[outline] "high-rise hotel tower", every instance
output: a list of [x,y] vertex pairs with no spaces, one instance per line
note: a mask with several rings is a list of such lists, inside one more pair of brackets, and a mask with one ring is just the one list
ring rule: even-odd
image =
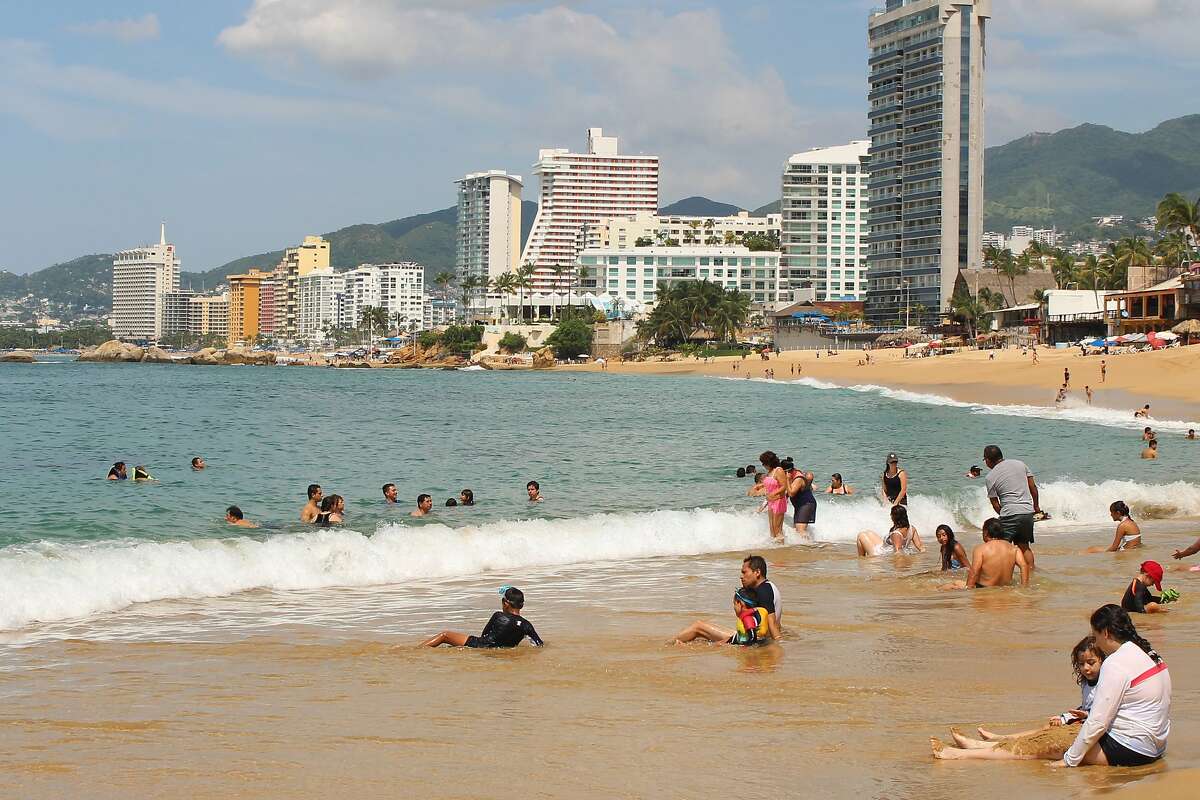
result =
[[913,323],[933,324],[948,307],[961,269],[978,266],[982,258],[984,163],[984,81],[986,24],[991,15],[991,0],[886,0],[886,6],[873,12],[869,20],[869,115],[870,155],[867,318],[874,323],[893,324],[910,316]]

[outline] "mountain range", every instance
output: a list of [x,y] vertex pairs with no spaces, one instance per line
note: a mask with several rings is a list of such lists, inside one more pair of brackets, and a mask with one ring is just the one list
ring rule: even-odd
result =
[[[1059,228],[1084,236],[1098,233],[1090,221],[1096,216],[1118,214],[1136,218],[1152,215],[1157,201],[1173,190],[1194,198],[1200,194],[1200,118],[1200,113],[1167,121],[1146,132],[1134,135],[1090,123],[1053,133],[1035,133],[985,151],[986,192],[985,229],[1004,231],[1017,224]],[[455,270],[456,206],[378,224],[358,224],[323,234],[331,243],[331,263],[337,270],[364,264],[411,260],[424,264],[428,281],[439,272]],[[0,271],[0,299],[32,294],[76,308],[109,306],[111,254],[86,255],[24,276]],[[283,255],[282,249],[241,257],[206,272],[182,274],[181,286],[198,290],[216,286],[227,276],[255,267],[269,271]],[[686,198],[659,209],[664,215],[723,216],[742,210],[739,206],[696,196]],[[522,246],[528,237],[536,212],[536,202],[522,201]],[[776,200],[751,211],[756,215],[778,212],[780,203]]]

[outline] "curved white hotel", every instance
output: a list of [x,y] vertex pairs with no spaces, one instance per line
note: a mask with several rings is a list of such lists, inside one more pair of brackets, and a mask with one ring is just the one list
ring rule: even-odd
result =
[[155,340],[164,335],[164,295],[179,290],[180,264],[173,244],[166,243],[165,222],[160,228],[160,243],[118,252],[114,255],[112,277],[112,312],[111,325],[114,337],[126,339]]

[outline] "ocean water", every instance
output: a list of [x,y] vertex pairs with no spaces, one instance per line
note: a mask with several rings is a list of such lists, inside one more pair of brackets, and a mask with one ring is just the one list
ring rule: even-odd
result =
[[[145,602],[232,597],[253,590],[333,592],[614,562],[648,570],[653,558],[721,553],[768,546],[765,522],[734,472],[769,447],[817,474],[820,487],[837,470],[860,494],[821,500],[814,535],[840,551],[851,547],[858,530],[887,528],[887,516],[874,495],[885,453],[896,451],[910,474],[911,518],[930,541],[937,523],[975,529],[991,513],[981,483],[962,475],[990,442],[1030,464],[1042,488],[1042,504],[1055,518],[1039,526],[1039,536],[1111,528],[1106,506],[1121,498],[1144,520],[1200,516],[1200,443],[1182,439],[1189,420],[1151,421],[1161,432],[1160,459],[1141,461],[1140,422],[1116,411],[969,404],[873,386],[842,388],[808,379],[791,382],[708,378],[462,371],[359,371],[300,368],[193,368],[63,363],[3,366],[0,475],[7,512],[0,533],[0,631],[35,631],[45,623],[102,621]],[[297,522],[310,481],[347,498],[346,525],[320,531]],[[103,478],[114,460],[148,465],[156,483],[110,482]],[[222,522],[228,504],[238,504],[260,530],[235,529]],[[421,521],[407,516],[420,492],[434,495],[434,514]],[[446,509],[444,499],[470,487],[478,505]],[[529,478],[540,481],[546,503],[529,504],[523,488]],[[380,494],[383,482],[397,483],[402,504],[389,508]],[[195,473],[187,466],[193,454],[205,457],[209,469]]]

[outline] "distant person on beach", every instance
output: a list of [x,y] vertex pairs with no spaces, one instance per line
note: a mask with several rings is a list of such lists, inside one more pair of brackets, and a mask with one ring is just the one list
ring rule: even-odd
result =
[[1096,610],[1089,621],[1099,649],[1106,655],[1094,694],[1093,705],[1074,742],[1063,758],[1062,765],[1072,767],[1083,765],[1141,766],[1155,762],[1165,754],[1170,727],[1171,679],[1166,665],[1147,640],[1140,636],[1128,614],[1116,605],[1108,604]]
[[197,456],[192,458],[190,464],[192,471],[200,471],[206,468],[206,463],[202,457]]
[[398,494],[396,484],[388,482],[382,486],[382,493],[387,504],[397,504],[398,500]]
[[758,605],[757,593],[741,586],[734,593],[733,607],[736,623],[736,630],[730,631],[704,621],[698,621],[673,637],[676,644],[685,644],[698,639],[704,639],[712,643],[745,646],[768,642],[771,638],[770,627],[770,612]]
[[1135,418],[1150,418],[1150,405],[1146,404],[1140,410],[1136,410],[1134,413]]
[[320,509],[314,522],[319,527],[329,527],[336,524],[341,524],[344,520],[345,503],[343,498],[335,493],[323,498]]
[[908,476],[905,470],[898,468],[898,455],[894,453],[889,453],[886,460],[885,469],[881,477],[881,486],[883,495],[890,506],[907,506],[908,498]]
[[1185,437],[1185,438],[1189,440],[1193,440],[1197,439],[1195,429],[1189,429]]
[[542,647],[544,643],[531,623],[521,615],[525,600],[522,591],[512,586],[504,586],[498,590],[501,597],[501,610],[492,615],[480,635],[476,636],[445,630],[421,644],[426,647],[436,647],[446,644],[456,647],[462,647],[484,649],[513,648],[519,645],[524,638],[528,638],[533,646]]
[[825,493],[835,495],[850,495],[855,493],[853,487],[846,485],[840,473],[832,473],[830,485],[826,488]]
[[857,539],[857,548],[859,557],[874,557],[892,554],[910,552],[914,550],[924,553],[925,549],[916,527],[910,523],[906,507],[897,505],[890,509],[892,525],[886,538],[880,536],[873,531],[866,530],[859,533]]
[[977,465],[973,465],[966,471],[965,476],[971,479],[977,479],[981,476],[982,472],[981,468]]
[[475,505],[473,490],[465,487],[460,493],[458,500],[459,505],[466,506],[471,506]]
[[1110,514],[1113,520],[1118,523],[1114,536],[1113,542],[1107,547],[1090,548],[1086,551],[1090,553],[1103,552],[1117,552],[1141,547],[1143,543],[1141,530],[1137,523],[1131,518],[1129,507],[1122,501],[1115,501],[1110,506]]
[[1070,383],[1070,375],[1069,368],[1064,368],[1064,387],[1068,387]]
[[1012,585],[1015,571],[1019,568],[1021,572],[1021,586],[1028,586],[1032,567],[1027,562],[1022,550],[1003,537],[1003,529],[999,518],[990,518],[983,524],[982,531],[983,544],[973,548],[967,580],[954,582],[941,588],[948,589],[964,589],[1003,587]]
[[409,514],[413,517],[423,517],[429,514],[432,508],[433,503],[431,495],[422,493],[417,496],[417,508]]
[[224,520],[229,524],[237,527],[250,528],[258,528],[259,526],[245,519],[243,513],[237,505],[232,505],[227,508]]
[[[1105,360],[1100,361],[1100,382],[1105,384],[1106,380],[1106,373],[1107,369]],[[1107,350],[1107,344],[1105,349]]]
[[[1121,608],[1128,612],[1141,613],[1165,613],[1169,610],[1165,606],[1179,595],[1168,590],[1164,592],[1161,584],[1164,573],[1162,566],[1156,561],[1145,561],[1139,567],[1139,572],[1126,589],[1121,601]],[[1163,595],[1155,596],[1148,589],[1152,583]]]
[[950,571],[967,567],[971,564],[961,543],[957,541],[954,531],[949,525],[942,524],[937,527],[935,535],[940,547],[942,566],[942,571]]
[[1141,451],[1141,459],[1158,459],[1158,444],[1157,439],[1150,439],[1147,444],[1146,448]]
[[995,445],[988,445],[983,452],[984,461],[989,470],[985,483],[988,497],[999,518],[1002,531],[1001,537],[1011,541],[1021,549],[1030,570],[1035,569],[1035,559],[1031,546],[1034,541],[1034,518],[1041,512],[1038,489],[1034,476],[1025,463],[1014,459],[1005,459],[999,447]]
[[787,477],[787,494],[793,506],[793,526],[799,536],[807,542],[811,542],[812,538],[808,531],[808,526],[815,523],[817,506],[816,499],[812,491],[813,473],[796,469],[792,458],[786,458],[781,465]]
[[1091,390],[1089,385],[1085,385],[1085,391],[1087,404],[1090,405],[1092,404],[1093,396],[1093,391]]
[[770,616],[768,623],[772,638],[778,639],[781,631],[782,603],[780,594],[776,586],[767,579],[767,562],[762,556],[750,555],[743,560],[740,578],[743,587],[753,591],[757,598],[757,606],[765,609]]
[[308,499],[300,514],[300,521],[307,523],[314,523],[320,511],[320,505],[322,498],[322,489],[320,485],[314,483],[307,486],[307,495]]
[[133,481],[139,481],[152,482],[157,480],[148,472],[148,468],[142,465],[138,465],[134,467]]
[[1066,384],[1064,384],[1058,391],[1056,395],[1055,402],[1056,406],[1061,405],[1066,399],[1068,390]]
[[1060,760],[1072,744],[1079,729],[1075,727],[1089,716],[1095,697],[1095,691],[1104,657],[1093,636],[1087,636],[1074,647],[1071,654],[1073,673],[1082,693],[1080,705],[1050,719],[1042,728],[1006,735],[997,735],[981,728],[977,729],[980,739],[973,739],[963,736],[955,729],[950,730],[958,748],[946,747],[939,739],[930,738],[934,757],[939,759],[962,760]]
[[526,486],[527,494],[529,502],[542,502],[544,499],[540,492],[540,484],[535,480],[530,480]]
[[126,464],[122,461],[118,461],[113,464],[107,474],[106,480],[126,480],[128,477]]
[[788,478],[782,467],[779,457],[772,451],[767,450],[760,455],[760,462],[767,471],[763,481],[766,493],[769,529],[772,539],[779,541],[783,540],[783,521],[788,505],[787,491],[788,485]]

